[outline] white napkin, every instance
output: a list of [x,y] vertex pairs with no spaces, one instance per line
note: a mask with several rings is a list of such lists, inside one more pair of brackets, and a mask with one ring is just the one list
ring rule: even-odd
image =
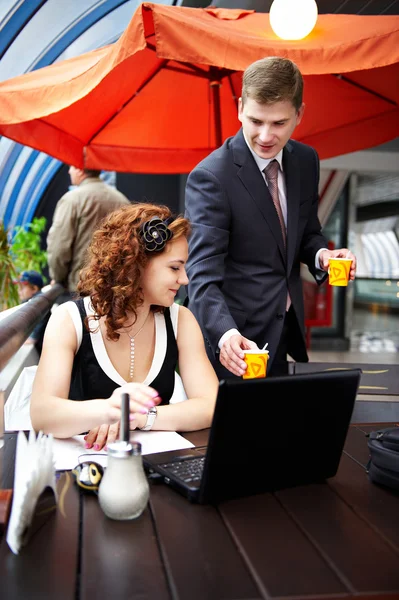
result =
[[39,433],[37,437],[33,429],[29,434],[29,441],[22,430],[18,434],[16,450],[13,498],[11,513],[7,534],[7,542],[13,553],[17,555],[29,536],[29,531],[38,500],[44,490],[48,487],[54,492],[54,501],[57,502],[55,470],[53,455],[53,436]]

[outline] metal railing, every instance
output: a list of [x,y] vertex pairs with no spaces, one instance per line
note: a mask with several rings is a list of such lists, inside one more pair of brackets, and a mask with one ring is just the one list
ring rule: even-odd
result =
[[7,363],[20,348],[38,323],[45,317],[50,310],[54,302],[65,290],[63,286],[59,284],[55,284],[49,289],[45,291],[41,294],[31,299],[18,309],[0,321],[0,371],[4,368]]

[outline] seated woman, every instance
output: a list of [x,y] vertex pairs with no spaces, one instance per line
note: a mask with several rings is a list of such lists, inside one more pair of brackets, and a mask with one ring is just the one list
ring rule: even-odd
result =
[[[80,298],[60,305],[52,314],[45,333],[43,348],[33,387],[30,412],[33,428],[63,438],[86,432],[86,447],[98,450],[117,438],[120,418],[121,393],[130,394],[130,429],[186,431],[210,427],[217,393],[218,380],[206,354],[202,333],[195,318],[187,308],[174,303],[179,287],[188,283],[185,267],[188,256],[189,222],[181,216],[173,218],[168,207],[149,204],[131,204],[108,215],[94,234],[78,287]],[[188,398],[175,404],[173,396],[175,385],[178,381],[177,366]]]

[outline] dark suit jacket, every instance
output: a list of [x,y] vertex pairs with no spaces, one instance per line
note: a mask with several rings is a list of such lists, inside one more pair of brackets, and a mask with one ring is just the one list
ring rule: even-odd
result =
[[190,252],[187,266],[189,307],[198,320],[205,338],[209,356],[215,365],[219,339],[228,329],[237,328],[241,334],[257,343],[261,347],[268,341],[270,367],[280,339],[286,306],[287,285],[300,328],[296,339],[289,351],[296,361],[308,361],[305,344],[303,295],[300,274],[300,262],[306,263],[312,275],[316,276],[315,255],[319,249],[328,247],[317,216],[318,199],[319,161],[315,149],[290,139],[283,151],[283,168],[286,186],[288,223],[287,232],[287,251],[285,252],[278,216],[264,179],[240,131],[203,160],[188,176],[186,191],[186,215],[193,225],[193,232],[189,242]]

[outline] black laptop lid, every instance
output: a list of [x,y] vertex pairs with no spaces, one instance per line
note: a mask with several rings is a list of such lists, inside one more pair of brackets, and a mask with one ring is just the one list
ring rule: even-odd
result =
[[299,485],[320,482],[336,474],[349,426],[361,373],[360,369],[303,374],[252,380],[229,379],[221,381],[209,440],[200,492],[199,502],[212,502]]

